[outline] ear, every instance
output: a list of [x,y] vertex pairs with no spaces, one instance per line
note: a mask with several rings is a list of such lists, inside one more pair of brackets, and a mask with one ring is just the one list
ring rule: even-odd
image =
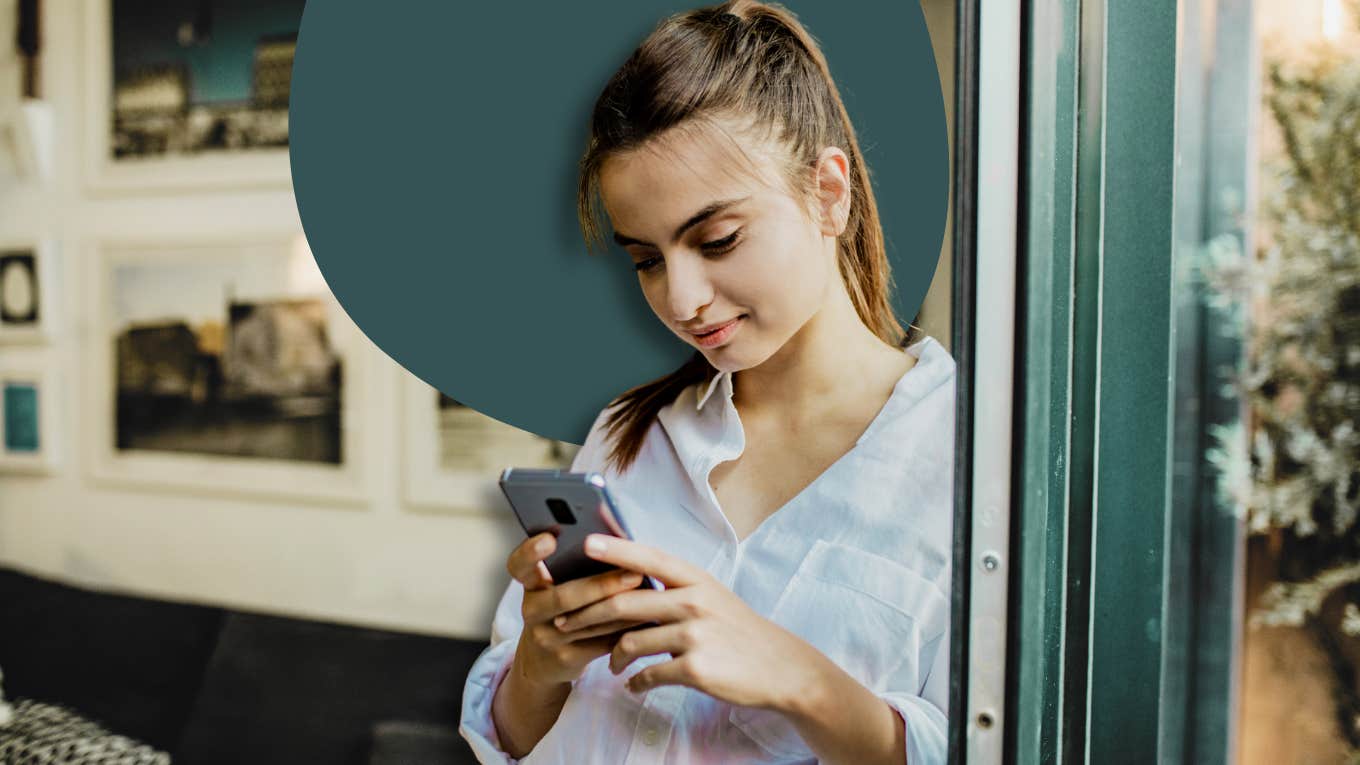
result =
[[819,154],[815,167],[815,180],[818,205],[819,227],[825,236],[835,237],[843,233],[848,223],[851,200],[851,187],[848,158],[844,151],[834,146],[828,146]]

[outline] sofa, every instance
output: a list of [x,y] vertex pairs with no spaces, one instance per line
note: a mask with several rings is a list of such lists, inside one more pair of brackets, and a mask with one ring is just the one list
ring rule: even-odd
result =
[[5,696],[11,700],[24,698],[60,705],[107,728],[170,754],[174,763],[200,765],[251,763],[334,763],[364,765],[477,762],[457,730],[463,682],[485,643],[356,627],[91,591],[0,568],[0,666]]

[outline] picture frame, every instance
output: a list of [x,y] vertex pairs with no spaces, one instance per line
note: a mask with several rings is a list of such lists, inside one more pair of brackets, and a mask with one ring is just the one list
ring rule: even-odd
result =
[[0,358],[0,473],[17,473],[47,475],[54,473],[59,465],[59,418],[61,393],[57,386],[57,378],[46,365]]
[[402,398],[404,499],[409,507],[419,512],[426,512],[493,517],[511,513],[497,482],[504,467],[569,468],[578,447],[525,432],[461,405],[450,407],[446,395],[442,409],[440,392],[399,366],[399,386]]
[[373,426],[363,402],[373,383],[368,342],[330,292],[300,230],[234,237],[163,239],[104,239],[93,243],[88,298],[91,314],[85,385],[89,477],[98,483],[190,493],[346,504],[369,503]]
[[[239,107],[225,116],[217,106],[193,103],[191,80],[180,62],[171,61],[158,69],[150,67],[142,77],[149,81],[131,84],[124,93],[115,93],[115,0],[81,0],[83,13],[85,133],[84,137],[87,186],[94,192],[155,191],[252,187],[291,189],[291,172],[287,144],[267,148],[249,147],[239,150],[229,148],[234,144],[264,141],[277,132],[280,118],[286,136],[287,98],[285,82],[281,105],[270,107],[268,120],[250,120],[251,107]],[[210,140],[227,148],[120,159],[114,157],[117,109],[136,114],[136,125],[120,133],[119,147],[171,146],[198,147]],[[270,61],[275,71],[291,73],[291,50],[261,56],[257,49],[256,56]],[[180,126],[174,134],[182,138],[166,138],[166,123]]]
[[49,239],[33,240],[0,240],[0,345],[17,344],[44,344],[53,339],[57,329],[57,317],[62,314],[58,301],[60,293],[56,283],[60,272],[56,243]]

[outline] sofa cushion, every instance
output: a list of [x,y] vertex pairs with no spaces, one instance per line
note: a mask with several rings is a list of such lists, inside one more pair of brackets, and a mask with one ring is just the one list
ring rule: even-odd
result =
[[406,721],[384,721],[373,726],[371,748],[367,765],[475,765],[476,761],[464,740],[454,726]]
[[4,691],[8,698],[22,697],[66,706],[118,733],[164,750],[171,750],[179,739],[198,693],[204,667],[215,645],[223,617],[222,609],[82,590],[7,569],[0,569],[0,610],[3,614],[3,627],[0,631],[0,666],[4,672]]
[[[232,612],[227,616],[189,725],[173,759],[186,763],[352,763],[362,765],[370,756],[374,724],[387,719],[456,727],[466,675],[483,646],[478,642],[399,633],[270,616]],[[462,738],[437,744],[454,744],[460,756],[452,762],[476,762]]]

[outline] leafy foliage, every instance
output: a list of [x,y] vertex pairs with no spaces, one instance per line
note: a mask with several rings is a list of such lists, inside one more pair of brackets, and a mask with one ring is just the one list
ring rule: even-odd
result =
[[[1205,274],[1215,305],[1224,311],[1226,330],[1246,338],[1246,355],[1235,384],[1248,412],[1247,421],[1216,429],[1209,459],[1217,467],[1220,502],[1244,511],[1250,533],[1275,535],[1281,544],[1281,570],[1252,613],[1252,624],[1305,626],[1326,645],[1339,678],[1353,678],[1355,668],[1340,643],[1360,636],[1360,388],[1360,53],[1335,46],[1317,49],[1305,59],[1274,57],[1267,62],[1265,103],[1279,136],[1280,152],[1263,164],[1261,242],[1257,257],[1242,258],[1231,238],[1214,241],[1207,249]],[[1360,746],[1360,702],[1352,682],[1338,680],[1337,704],[1343,731],[1353,746]],[[1328,601],[1341,609],[1328,620],[1321,616]]]
[[1217,430],[1218,447],[1209,457],[1220,469],[1220,495],[1245,509],[1251,532],[1283,531],[1302,555],[1280,584],[1265,595],[1267,610],[1256,615],[1259,621],[1298,624],[1331,591],[1360,580],[1360,100],[1360,57],[1335,50],[1306,62],[1275,60],[1268,64],[1267,106],[1279,130],[1284,155],[1266,166],[1272,183],[1263,201],[1264,238],[1259,259],[1236,258],[1223,240],[1209,246],[1207,276],[1222,308],[1249,305],[1247,360],[1237,383],[1250,411],[1250,423]]

